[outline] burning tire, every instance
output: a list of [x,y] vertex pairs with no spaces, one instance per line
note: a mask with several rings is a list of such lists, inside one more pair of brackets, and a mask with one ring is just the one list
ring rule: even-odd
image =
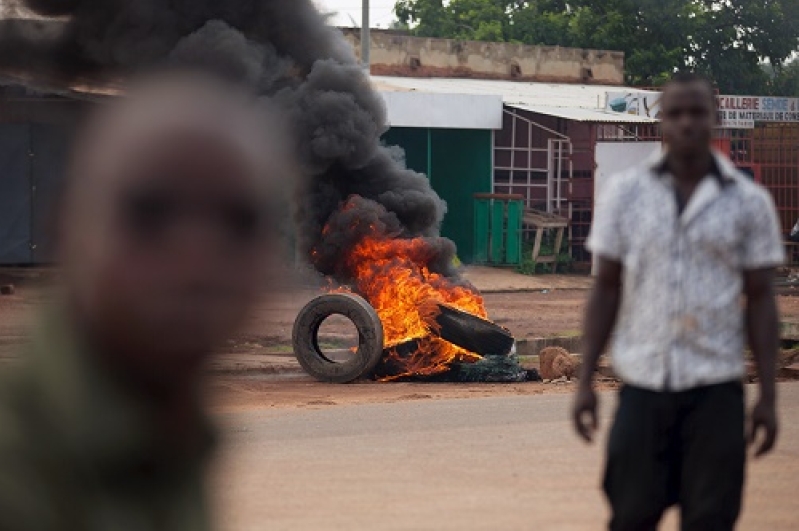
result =
[[[364,299],[355,294],[323,294],[312,300],[300,311],[293,328],[293,345],[296,358],[302,367],[311,375],[320,381],[336,383],[348,383],[371,374],[383,356],[383,331],[382,324],[374,308]],[[358,345],[357,350],[352,358],[344,362],[336,362],[325,356],[318,342],[319,329],[324,320],[334,314],[343,315],[352,321],[358,332]]]
[[514,338],[507,330],[489,321],[447,305],[439,304],[440,314],[434,317],[439,329],[435,332],[439,337],[464,349],[484,356],[499,355],[505,355],[509,354],[514,344]]

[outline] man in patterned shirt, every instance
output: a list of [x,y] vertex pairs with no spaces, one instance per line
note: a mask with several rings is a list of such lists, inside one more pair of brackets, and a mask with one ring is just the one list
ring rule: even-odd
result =
[[[781,233],[770,194],[734,168],[730,161],[710,148],[711,136],[716,120],[715,99],[711,83],[695,74],[677,74],[662,92],[662,128],[666,149],[658,158],[612,179],[598,199],[588,247],[598,257],[595,285],[586,311],[584,363],[573,411],[574,428],[588,442],[597,428],[597,397],[592,388],[592,374],[615,326],[612,354],[614,369],[624,383],[608,444],[604,489],[612,509],[611,530],[654,530],[667,507],[679,504],[682,530],[728,530],[734,527],[741,505],[746,447],[744,400],[744,338],[749,340],[760,378],[760,394],[751,415],[750,442],[763,433],[755,455],[769,453],[776,439],[775,357],[778,347],[778,317],[772,286],[773,269],[784,261]],[[745,311],[741,311],[742,295],[745,299]]]

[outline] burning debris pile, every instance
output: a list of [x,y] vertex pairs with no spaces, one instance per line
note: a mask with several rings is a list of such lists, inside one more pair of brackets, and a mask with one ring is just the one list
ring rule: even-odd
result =
[[[520,367],[513,338],[507,331],[489,321],[449,305],[428,300],[421,306],[431,308],[421,312],[422,318],[418,337],[384,345],[384,327],[377,311],[363,297],[339,290],[338,292],[319,296],[307,304],[301,311],[294,325],[293,334],[294,349],[298,360],[308,373],[322,381],[337,383],[345,383],[360,379],[373,377],[382,381],[412,378],[434,381],[483,382],[516,382],[539,378],[536,370],[528,371]],[[323,322],[334,314],[344,315],[356,326],[359,338],[358,345],[350,349],[349,356],[343,360],[323,350],[319,330]],[[417,317],[414,311],[411,318]]]
[[[293,128],[294,143],[303,178],[297,186],[295,217],[300,249],[317,271],[333,279],[341,290],[361,295],[375,309],[377,325],[372,318],[372,336],[379,324],[380,359],[370,363],[379,376],[388,379],[410,376],[427,377],[450,372],[455,365],[478,362],[486,354],[508,355],[514,342],[507,332],[486,320],[487,314],[480,293],[459,277],[453,266],[455,245],[438,232],[447,206],[431,188],[428,178],[405,167],[401,150],[380,145],[387,121],[381,99],[371,86],[344,37],[326,24],[310,0],[20,0],[19,11],[29,10],[47,19],[8,18],[0,22],[0,68],[26,73],[62,85],[126,76],[140,69],[164,64],[204,69],[250,87],[258,96],[271,99],[286,111]],[[482,352],[474,346],[475,335],[453,331],[455,314],[477,326],[492,328],[497,352]]]
[[[482,323],[487,316],[482,298],[477,291],[456,276],[442,274],[447,264],[435,264],[443,257],[450,258],[455,249],[449,240],[436,236],[409,236],[397,216],[378,203],[353,195],[333,214],[323,229],[320,245],[311,250],[311,260],[319,270],[326,271],[368,301],[374,308],[382,324],[386,355],[378,369],[378,375],[388,379],[406,376],[430,376],[448,371],[453,362],[474,362],[480,359],[485,347],[471,344],[472,334],[457,331],[456,325],[447,321],[454,319],[451,308],[461,310],[461,320],[466,315],[477,316],[476,323]],[[507,355],[513,344],[512,338],[496,326],[493,334],[503,340],[491,354]]]
[[[523,381],[528,376],[512,353],[515,341],[508,332],[488,320],[482,298],[476,290],[456,276],[441,274],[432,267],[436,259],[441,256],[440,246],[452,246],[450,241],[437,236],[404,236],[403,227],[396,217],[382,206],[358,196],[352,196],[332,216],[322,231],[322,245],[311,250],[311,259],[318,269],[331,268],[331,275],[348,286],[334,290],[340,293],[355,293],[365,298],[363,305],[359,296],[320,297],[306,306],[294,326],[294,344],[297,357],[309,373],[325,381],[350,381],[359,377],[372,376],[384,381],[406,378],[445,378],[463,381]],[[341,365],[327,358],[320,348],[317,338],[320,324],[333,313],[344,313],[356,324],[361,340],[354,358],[343,372]],[[381,337],[377,342],[373,337],[375,329]],[[369,306],[365,313],[358,306]]]

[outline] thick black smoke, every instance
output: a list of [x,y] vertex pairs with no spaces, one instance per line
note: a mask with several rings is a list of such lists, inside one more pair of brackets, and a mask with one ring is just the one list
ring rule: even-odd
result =
[[[128,73],[131,68],[146,66],[159,61],[169,54],[182,39],[214,20],[223,21],[254,42],[271,44],[279,54],[289,57],[307,72],[317,59],[330,58],[345,63],[355,61],[352,50],[340,37],[336,30],[325,25],[324,20],[309,0],[15,0],[2,1],[3,12],[10,16],[4,20],[0,35],[0,61],[59,69],[62,76],[91,77],[97,74]],[[41,16],[58,16],[58,19],[20,18],[26,8]],[[36,55],[23,52],[38,51]]]
[[[340,254],[353,239],[345,227],[335,223],[323,234],[323,228],[349,197],[358,194],[365,218],[380,213],[390,221],[392,236],[428,238],[437,254],[429,266],[446,275],[455,249],[451,242],[437,236],[446,207],[424,176],[406,168],[395,151],[379,144],[387,124],[382,99],[374,92],[342,35],[328,25],[309,0],[26,0],[24,5],[42,16],[61,18],[38,20],[8,19],[0,22],[0,68],[28,72],[60,84],[122,76],[163,63],[206,68],[249,85],[260,94],[275,99],[288,111],[293,123],[298,159],[306,175],[298,188],[295,220],[301,249],[307,258],[315,248],[313,263],[322,274],[333,274]],[[347,217],[361,215],[356,211],[347,213]]]

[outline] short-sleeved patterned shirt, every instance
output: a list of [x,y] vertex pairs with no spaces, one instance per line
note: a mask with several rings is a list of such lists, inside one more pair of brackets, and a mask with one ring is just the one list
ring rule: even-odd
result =
[[744,319],[741,303],[744,271],[777,266],[784,262],[782,235],[770,193],[738,171],[723,155],[714,154],[715,170],[701,180],[687,204],[679,209],[673,177],[665,170],[665,155],[661,154],[640,167],[611,178],[597,200],[593,223],[587,246],[595,254],[621,263],[623,267],[622,297],[612,350],[614,370],[625,383],[653,390],[681,390],[739,379],[744,376]]

